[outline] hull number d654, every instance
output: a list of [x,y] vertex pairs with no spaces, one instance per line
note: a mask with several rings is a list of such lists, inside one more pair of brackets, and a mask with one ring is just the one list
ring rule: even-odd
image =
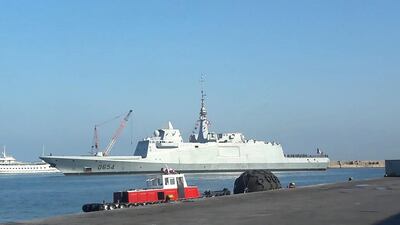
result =
[[99,165],[98,166],[98,170],[112,170],[116,167],[115,166],[114,164],[101,164]]

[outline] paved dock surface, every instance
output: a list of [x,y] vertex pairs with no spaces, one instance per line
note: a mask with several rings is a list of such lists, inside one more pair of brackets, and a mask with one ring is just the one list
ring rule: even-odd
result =
[[150,225],[187,225],[191,224],[196,225],[244,224],[249,225],[261,224],[284,225],[288,224],[295,225],[337,225],[341,224],[356,225],[400,225],[400,178],[384,178],[376,180],[360,181],[355,181],[337,184],[308,187],[291,190],[287,189],[274,191],[243,194],[186,202],[174,203],[108,211],[64,216],[40,220],[8,224],[72,225],[77,224],[110,224],[123,225],[127,224]]

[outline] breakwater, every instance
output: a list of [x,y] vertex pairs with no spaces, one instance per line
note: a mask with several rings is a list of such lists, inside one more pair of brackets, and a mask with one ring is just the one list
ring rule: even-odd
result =
[[383,160],[341,160],[337,161],[331,160],[331,161],[329,164],[328,168],[384,168],[385,166],[385,161]]

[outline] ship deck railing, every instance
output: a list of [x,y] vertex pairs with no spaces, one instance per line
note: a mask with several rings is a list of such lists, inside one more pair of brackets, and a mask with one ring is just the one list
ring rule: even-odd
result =
[[285,154],[285,157],[290,158],[328,158],[328,155],[326,154],[309,155],[307,154]]

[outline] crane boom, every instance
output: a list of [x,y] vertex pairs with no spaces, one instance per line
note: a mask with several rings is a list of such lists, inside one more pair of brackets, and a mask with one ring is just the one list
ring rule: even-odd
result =
[[119,127],[116,131],[106,148],[102,153],[103,156],[108,156],[117,140],[120,135],[125,127],[127,122],[128,122],[130,116],[133,111],[134,110],[130,110],[126,116],[125,116],[121,122]]

